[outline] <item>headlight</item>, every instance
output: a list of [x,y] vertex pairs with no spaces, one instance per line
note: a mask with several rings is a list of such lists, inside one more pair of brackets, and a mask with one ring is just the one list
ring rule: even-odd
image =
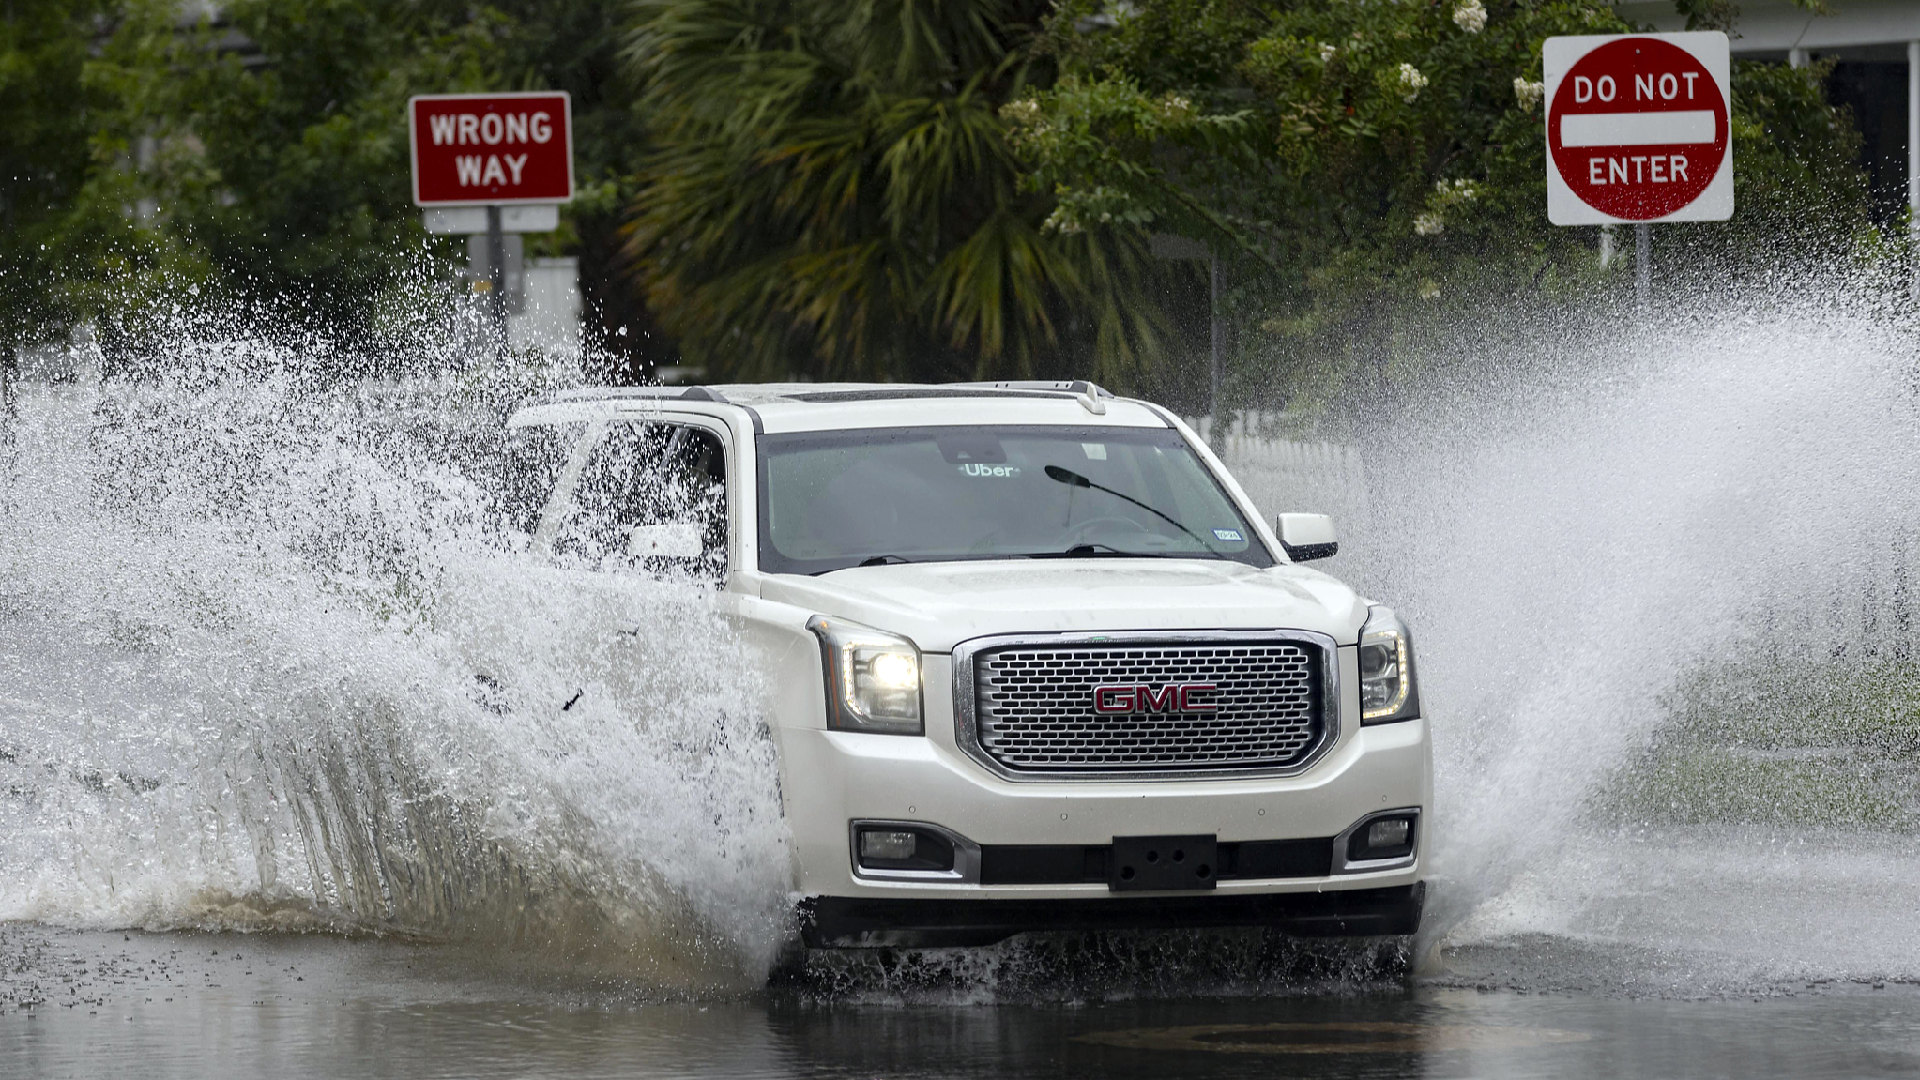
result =
[[1358,652],[1362,724],[1375,724],[1409,720],[1419,716],[1420,707],[1414,671],[1414,660],[1410,632],[1392,610],[1383,606],[1373,606],[1361,632]]
[[807,625],[821,640],[828,696],[827,726],[841,730],[918,736],[924,733],[921,703],[920,654],[911,640],[840,619],[814,615]]

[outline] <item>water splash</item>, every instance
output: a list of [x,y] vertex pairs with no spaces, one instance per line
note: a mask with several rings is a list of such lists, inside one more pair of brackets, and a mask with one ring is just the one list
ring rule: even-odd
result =
[[470,386],[322,383],[305,377],[274,350],[231,340],[200,349],[163,382],[36,390],[21,403],[13,477],[0,520],[0,661],[9,671],[0,703],[0,826],[0,917],[99,926],[344,929],[480,942],[677,993],[756,986],[786,935],[786,857],[764,706],[734,634],[692,586],[627,579],[616,586],[530,563],[519,554],[479,433],[498,430],[499,410]]
[[[1481,359],[1510,378],[1467,394],[1438,394],[1414,406],[1375,465],[1374,507],[1387,513],[1369,585],[1409,614],[1420,638],[1437,758],[1436,937],[1470,920],[1453,941],[1532,931],[1665,941],[1729,942],[1716,928],[1728,913],[1698,899],[1758,884],[1766,858],[1744,875],[1723,834],[1610,834],[1652,825],[1613,797],[1673,732],[1675,713],[1707,711],[1725,719],[1756,699],[1754,679],[1852,683],[1872,675],[1864,660],[1913,650],[1912,627],[1871,613],[1904,610],[1903,568],[1920,569],[1920,409],[1911,316],[1854,282],[1801,279],[1764,294],[1705,296],[1691,318],[1666,313],[1645,323],[1529,332],[1518,349]],[[1913,889],[1914,873],[1880,862],[1885,881],[1834,876],[1822,896],[1812,866],[1838,863],[1850,840],[1836,833],[1810,851],[1803,887],[1739,906],[1743,917],[1786,927],[1804,918],[1796,905],[1817,897],[1828,910],[1869,909],[1875,888]],[[1685,821],[1735,825],[1703,778],[1675,771],[1658,797]],[[1920,924],[1862,925],[1898,969],[1920,974]],[[1781,713],[1740,718],[1749,730],[1853,726],[1862,718]],[[1847,822],[1817,818],[1776,824],[1791,839]],[[1895,705],[1879,694],[1879,708],[1905,708],[1904,726],[1920,733],[1920,696]],[[1908,831],[1920,822],[1920,803],[1877,823]]]
[[[23,402],[0,541],[0,866],[0,916],[72,924],[314,929],[409,934],[535,957],[673,994],[759,986],[786,937],[786,862],[764,707],[738,642],[692,591],[661,583],[597,583],[530,566],[507,525],[516,488],[489,433],[530,380],[459,375],[411,383],[314,375],[322,348],[268,344],[192,326],[148,349],[172,374],[161,382],[36,388]],[[1737,954],[1725,984],[1822,970],[1920,976],[1920,925],[1876,897],[1909,895],[1920,882],[1879,833],[1820,819],[1770,832],[1641,822],[1609,795],[1713,688],[1756,666],[1819,682],[1858,657],[1898,666],[1897,635],[1844,614],[1877,587],[1888,597],[1920,516],[1913,332],[1905,317],[1847,301],[1848,285],[1802,282],[1771,295],[1723,298],[1707,316],[1644,327],[1523,325],[1503,344],[1464,328],[1432,352],[1472,352],[1484,378],[1407,404],[1391,432],[1364,442],[1376,518],[1360,583],[1410,616],[1418,632],[1439,761],[1433,934],[1467,950],[1538,936]],[[1402,958],[1375,944],[1319,949],[1253,935],[1173,934],[1019,940],[990,950],[817,958],[798,976],[809,993],[851,1000],[1063,999],[1378,987]],[[1814,910],[1858,915],[1848,932],[1803,933]],[[1668,784],[1661,798],[1698,807],[1713,794]]]

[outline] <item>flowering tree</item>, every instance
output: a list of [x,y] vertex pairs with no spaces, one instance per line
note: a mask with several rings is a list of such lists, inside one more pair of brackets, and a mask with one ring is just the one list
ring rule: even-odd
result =
[[[1545,219],[1541,44],[1547,36],[1633,30],[1607,6],[1561,0],[1402,0],[1398,2],[1270,5],[1222,0],[1168,0],[1126,5],[1069,0],[1049,23],[1044,47],[1059,59],[1059,81],[1002,109],[1032,186],[1058,200],[1048,227],[1064,232],[1123,228],[1175,233],[1202,240],[1230,263],[1239,397],[1308,410],[1335,398],[1376,397],[1407,376],[1422,322],[1470,317],[1465,306],[1520,293],[1536,308],[1608,286],[1595,254],[1597,229],[1555,229]],[[1798,236],[1799,249],[1829,251],[1865,219],[1850,124],[1821,97],[1819,71],[1741,64],[1735,100],[1743,221],[1688,239],[1731,265],[1743,253],[1773,258],[1785,209],[1842,227]]]

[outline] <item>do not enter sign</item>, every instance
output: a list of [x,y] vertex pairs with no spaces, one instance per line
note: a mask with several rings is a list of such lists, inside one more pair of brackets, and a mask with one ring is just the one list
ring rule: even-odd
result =
[[1543,57],[1546,79],[1549,219],[1560,226],[1628,222],[1727,220],[1734,210],[1728,86],[1729,50],[1726,35],[1714,31],[1653,35],[1556,37],[1546,40]]

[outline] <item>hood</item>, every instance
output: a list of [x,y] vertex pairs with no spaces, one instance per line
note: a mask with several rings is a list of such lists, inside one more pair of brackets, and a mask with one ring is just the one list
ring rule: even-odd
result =
[[1297,629],[1324,632],[1343,645],[1355,643],[1368,606],[1351,588],[1322,573],[1290,564],[1261,569],[1230,561],[1133,559],[1062,559],[906,564],[851,568],[813,577],[778,575],[763,579],[762,597],[908,636],[924,652],[947,653],[956,643],[987,634],[1132,630]]

